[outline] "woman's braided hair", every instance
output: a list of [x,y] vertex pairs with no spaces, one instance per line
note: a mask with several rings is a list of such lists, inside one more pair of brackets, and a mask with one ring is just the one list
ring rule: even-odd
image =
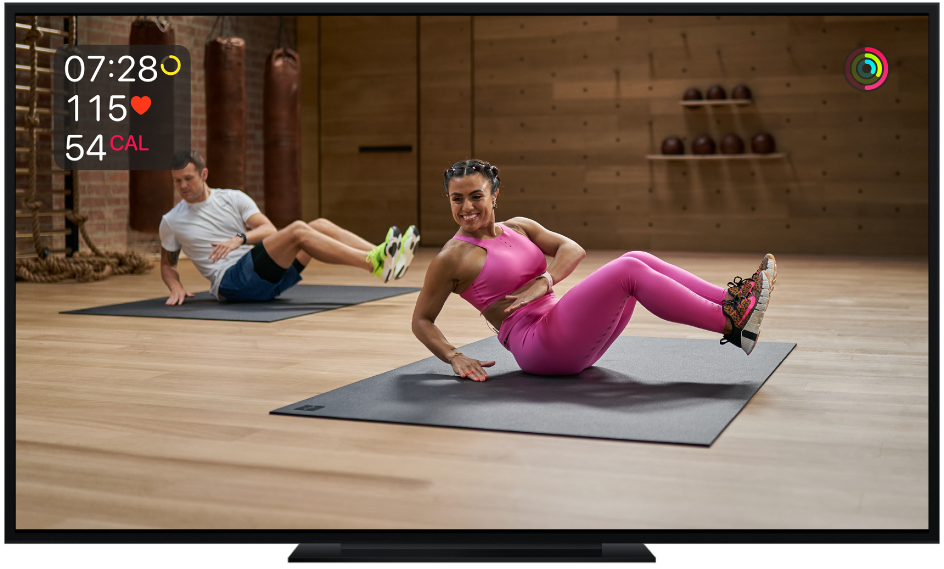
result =
[[454,178],[459,178],[476,173],[481,174],[487,178],[491,185],[491,193],[493,194],[500,188],[500,180],[498,174],[498,168],[484,161],[476,159],[470,159],[455,163],[453,166],[445,170],[444,175],[443,186],[447,196],[450,180]]

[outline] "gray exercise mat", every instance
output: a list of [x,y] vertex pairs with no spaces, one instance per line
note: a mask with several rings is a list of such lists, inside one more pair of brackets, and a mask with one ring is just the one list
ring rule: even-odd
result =
[[620,336],[594,367],[572,376],[534,376],[521,371],[510,354],[492,337],[461,347],[463,354],[482,360],[496,360],[485,383],[458,379],[449,365],[431,357],[276,410],[272,414],[358,420],[568,436],[710,446],[795,347],[793,343],[759,343],[749,357],[733,345],[720,346],[717,340],[678,339]]
[[415,292],[421,289],[413,287],[308,285],[299,284],[289,289],[275,299],[264,302],[218,302],[207,292],[196,293],[193,298],[186,298],[184,305],[170,306],[165,305],[168,296],[135,302],[61,312],[65,314],[81,314],[233,321],[252,322],[271,322]]

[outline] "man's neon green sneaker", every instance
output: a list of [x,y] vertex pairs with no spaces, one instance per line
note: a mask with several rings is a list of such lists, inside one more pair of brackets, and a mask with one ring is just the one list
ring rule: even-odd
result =
[[395,226],[391,226],[384,241],[370,252],[365,260],[372,263],[373,269],[371,273],[381,279],[384,283],[388,282],[393,274],[396,260],[400,248],[401,236],[399,229]]
[[416,250],[420,241],[420,235],[418,230],[414,225],[410,225],[402,237],[401,242],[400,251],[396,261],[395,268],[394,278],[399,279],[403,277],[408,269],[413,259]]

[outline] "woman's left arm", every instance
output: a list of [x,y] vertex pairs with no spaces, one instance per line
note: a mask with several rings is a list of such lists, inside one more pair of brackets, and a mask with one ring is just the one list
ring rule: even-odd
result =
[[517,217],[502,223],[505,225],[522,231],[544,254],[553,258],[552,262],[548,265],[547,270],[555,284],[569,276],[586,255],[585,250],[573,240],[565,236],[547,229],[537,222],[526,217]]
[[531,281],[504,298],[514,302],[504,312],[511,312],[543,296],[551,291],[552,286],[570,275],[586,254],[583,248],[572,240],[560,234],[548,230],[533,220],[521,217],[516,217],[502,224],[525,235],[546,255],[553,257],[553,261],[547,266],[547,271],[553,282],[547,282],[542,278]]

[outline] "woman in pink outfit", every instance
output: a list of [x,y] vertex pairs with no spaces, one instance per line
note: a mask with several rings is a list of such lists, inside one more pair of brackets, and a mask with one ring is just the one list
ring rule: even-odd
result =
[[[467,160],[454,164],[444,174],[444,186],[459,230],[430,264],[413,314],[412,329],[417,338],[460,376],[483,382],[493,361],[481,361],[465,356],[446,339],[434,323],[450,293],[456,293],[472,304],[498,333],[499,342],[510,351],[523,371],[540,375],[573,375],[594,364],[626,327],[637,301],[659,318],[723,334],[721,344],[731,342],[749,354],[756,343],[777,270],[773,255],[766,255],[751,279],[736,278],[725,290],[645,252],[629,252],[598,269],[559,299],[551,287],[571,274],[586,253],[575,241],[545,228],[536,221],[521,217],[495,222],[500,186],[497,168],[481,160]],[[545,254],[554,260],[547,266]]]

